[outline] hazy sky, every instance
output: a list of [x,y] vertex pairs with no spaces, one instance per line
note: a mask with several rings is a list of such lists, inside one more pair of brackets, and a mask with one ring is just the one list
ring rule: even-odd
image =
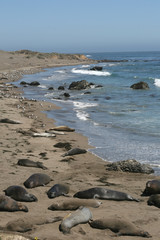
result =
[[160,0],[0,0],[0,49],[9,51],[12,50],[27,49],[39,51],[54,52],[91,52],[124,51],[145,51],[160,50]]

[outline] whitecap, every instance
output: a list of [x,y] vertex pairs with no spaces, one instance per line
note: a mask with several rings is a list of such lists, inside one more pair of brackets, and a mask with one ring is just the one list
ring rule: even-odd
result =
[[155,79],[154,84],[155,86],[160,87],[160,79]]
[[90,67],[90,65],[82,65],[81,68],[86,68]]
[[92,56],[88,54],[87,56],[86,54],[86,57],[90,57]]
[[47,87],[48,86],[42,85],[38,85],[39,88],[46,89]]
[[89,119],[89,114],[83,111],[77,111],[77,114],[76,114],[79,119],[85,121]]
[[112,74],[106,71],[103,72],[99,71],[89,70],[79,69],[74,68],[70,71],[73,73],[80,74],[90,75],[103,76],[109,76]]
[[80,109],[91,107],[98,106],[98,104],[92,103],[88,103],[80,102],[74,101],[76,102],[73,102],[74,107],[77,109],[77,108]]

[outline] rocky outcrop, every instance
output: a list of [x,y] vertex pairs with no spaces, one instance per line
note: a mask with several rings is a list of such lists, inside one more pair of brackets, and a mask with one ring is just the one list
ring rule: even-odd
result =
[[37,81],[34,81],[28,84],[31,86],[39,86],[41,84]]
[[137,83],[136,83],[130,86],[132,87],[129,88],[136,89],[141,89],[145,90],[149,89],[149,87],[147,83],[142,81]]
[[95,66],[89,70],[96,71],[102,71],[103,67],[99,66]]
[[107,166],[106,170],[115,171],[131,172],[136,173],[143,173],[150,174],[154,172],[154,170],[147,164],[142,164],[135,160],[131,159],[128,160],[120,161],[112,163],[107,164]]
[[92,85],[85,80],[80,80],[82,81],[72,82],[69,86],[69,90],[80,90],[90,88],[90,85]]

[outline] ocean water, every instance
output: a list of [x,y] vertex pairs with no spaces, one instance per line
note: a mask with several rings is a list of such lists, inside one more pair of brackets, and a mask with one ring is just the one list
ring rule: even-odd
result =
[[[24,88],[24,97],[30,98],[39,99],[56,103],[61,109],[48,112],[48,117],[53,117],[56,121],[57,125],[67,125],[74,128],[79,132],[88,137],[90,144],[96,148],[89,150],[105,160],[113,162],[121,160],[134,159],[143,163],[149,163],[155,170],[155,175],[160,175],[160,52],[128,52],[126,53],[97,53],[85,54],[90,58],[99,60],[106,59],[113,60],[109,62],[101,62],[95,66],[103,66],[102,71],[92,71],[89,69],[96,65],[89,65],[68,66],[56,68],[45,69],[45,72],[41,72],[33,75],[26,75],[23,79],[16,83],[18,85],[23,80],[27,82],[38,81],[42,84],[38,87],[33,87],[29,86]],[[86,80],[102,87],[98,88],[93,87],[90,89],[79,91],[68,90],[68,86],[72,81]],[[143,81],[149,84],[149,90],[134,90],[130,88],[131,85],[140,81]],[[64,86],[66,90],[62,91],[57,90],[59,86]],[[64,92],[70,93],[70,97],[66,98],[63,96]],[[49,87],[53,87],[55,90],[48,90]],[[114,62],[115,59],[120,62]]]

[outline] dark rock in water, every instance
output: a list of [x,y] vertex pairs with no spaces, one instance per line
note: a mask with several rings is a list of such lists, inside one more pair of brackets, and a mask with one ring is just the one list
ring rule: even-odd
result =
[[68,142],[59,142],[53,146],[59,148],[64,148],[69,151],[71,148],[71,144]]
[[37,81],[34,81],[29,84],[31,86],[39,86],[41,84]]
[[149,89],[149,87],[147,83],[142,81],[137,83],[136,83],[130,86],[132,87],[129,88],[136,89],[141,89],[145,90]]
[[28,83],[24,81],[22,81],[21,80],[20,85],[28,85]]
[[95,66],[89,70],[96,71],[102,71],[103,68],[100,66]]
[[120,161],[116,162],[107,164],[107,166],[106,170],[115,171],[131,172],[138,173],[143,173],[150,174],[154,172],[154,170],[147,164],[142,164],[135,160],[134,160],[130,159],[132,160],[128,160]]
[[104,99],[109,100],[112,98],[108,96]]
[[53,87],[49,87],[48,90],[54,90],[54,88]]
[[83,94],[90,94],[92,93],[88,91]]
[[89,83],[85,80],[80,80],[82,81],[72,82],[69,86],[69,90],[80,90],[88,88],[90,88],[90,83]]
[[104,86],[100,85],[96,85],[95,88],[102,88]]
[[70,94],[68,93],[64,93],[64,97],[70,97]]
[[64,86],[60,86],[59,85],[58,90],[65,90]]

